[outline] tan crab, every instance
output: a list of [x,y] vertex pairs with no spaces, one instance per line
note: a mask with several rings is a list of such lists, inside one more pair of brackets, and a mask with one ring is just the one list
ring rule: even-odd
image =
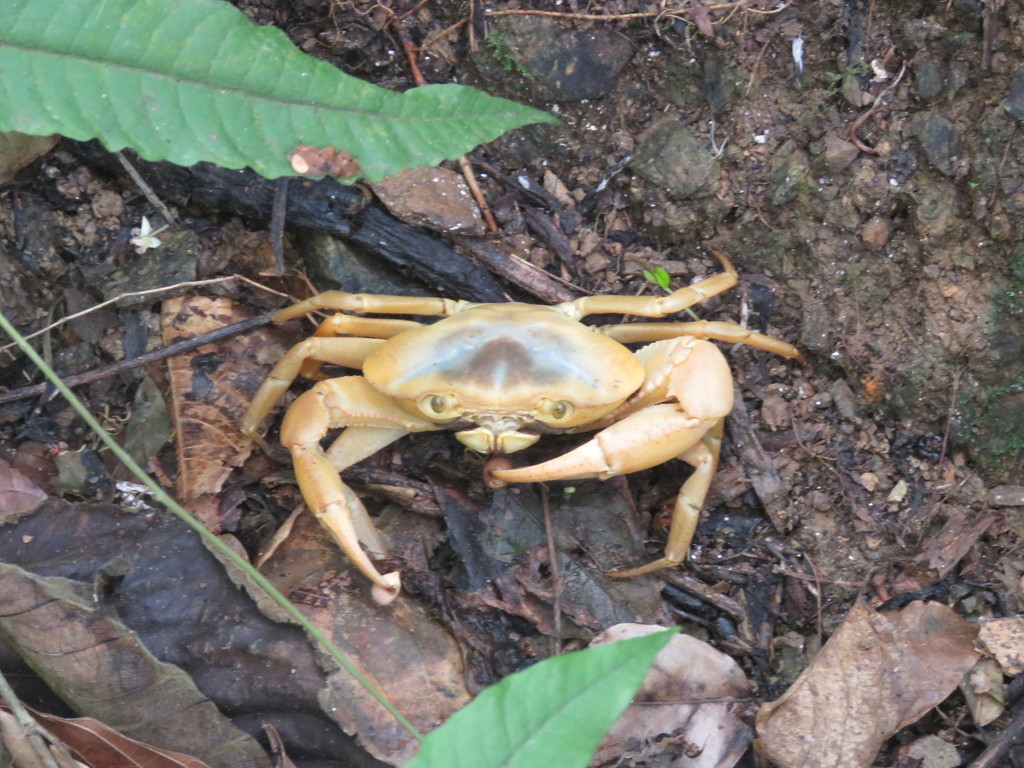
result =
[[[794,346],[728,322],[667,322],[584,326],[579,319],[597,312],[659,317],[680,311],[737,284],[737,274],[726,255],[714,252],[726,271],[662,297],[592,296],[553,306],[512,303],[476,304],[445,299],[326,292],[275,313],[278,323],[318,310],[340,311],[322,323],[314,336],[296,345],[278,363],[258,391],[241,424],[241,431],[264,446],[258,427],[298,375],[316,377],[323,362],[363,370],[363,375],[324,379],[294,401],[283,422],[279,438],[292,455],[300,488],[310,509],[363,574],[373,582],[375,599],[386,604],[400,589],[399,572],[380,574],[371,559],[385,556],[382,540],[358,497],[340,478],[338,473],[408,433],[451,429],[469,449],[486,454],[509,454],[530,446],[543,434],[597,431],[593,438],[563,456],[536,465],[489,471],[490,484],[607,477],[638,471],[678,457],[695,468],[678,493],[664,556],[646,565],[612,572],[613,577],[629,577],[680,564],[687,554],[718,461],[724,419],[733,405],[733,380],[724,355],[708,339],[745,344],[802,361]],[[364,317],[347,312],[435,316],[445,318],[427,326],[410,320]],[[327,450],[320,445],[329,429],[346,428]],[[623,345],[648,343],[634,353]]]

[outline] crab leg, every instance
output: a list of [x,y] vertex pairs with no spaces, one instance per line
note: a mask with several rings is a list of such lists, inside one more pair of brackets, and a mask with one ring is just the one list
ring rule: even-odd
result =
[[456,313],[466,306],[466,302],[434,297],[413,297],[371,294],[356,294],[340,291],[326,291],[303,301],[277,311],[272,318],[276,323],[300,317],[308,313],[321,310],[346,311],[363,313],[402,314],[434,316],[448,316]]
[[[378,556],[385,554],[383,542],[359,498],[339,477],[340,471],[408,433],[437,430],[437,425],[409,414],[376,390],[362,377],[352,376],[321,381],[298,398],[288,411],[281,428],[281,442],[292,454],[299,487],[310,510],[354,564],[375,586],[374,599],[383,605],[391,601],[400,590],[400,576],[397,571],[386,574],[379,573],[366,551]],[[347,427],[327,453],[320,443],[329,429]]]
[[378,346],[383,343],[383,339],[350,337],[344,338],[312,337],[296,344],[284,355],[258,389],[240,423],[239,430],[262,447],[265,452],[269,450],[265,441],[258,431],[262,422],[298,376],[304,364],[310,360],[326,362],[351,368],[361,368],[364,360]]
[[738,274],[727,256],[720,251],[712,250],[713,255],[719,260],[725,271],[711,276],[692,285],[681,288],[669,295],[657,297],[647,296],[626,296],[604,295],[584,297],[557,307],[574,319],[579,319],[588,315],[600,313],[629,314],[648,317],[662,317],[688,308],[710,297],[723,292],[737,284]]
[[[718,463],[724,417],[732,408],[732,377],[722,353],[708,341],[686,338],[653,343],[636,354],[647,370],[647,379],[635,396],[610,417],[619,420],[597,433],[591,440],[565,455],[540,464],[521,468],[492,470],[490,479],[498,483],[539,481],[558,479],[606,478],[655,466],[672,458],[679,458],[694,466],[695,470],[682,486],[677,496],[665,556],[652,564],[613,573],[617,577],[627,577],[650,572],[682,562],[690,546],[702,506]],[[675,402],[660,402],[671,397]]]
[[[319,324],[313,338],[350,337],[362,337],[378,340],[385,340],[405,331],[421,327],[422,324],[414,321],[388,318],[370,318],[342,313],[336,313]],[[320,372],[324,362],[333,362],[307,356],[297,374],[303,378],[317,380],[324,378]],[[357,365],[345,367],[361,367],[362,358]],[[346,365],[342,362],[337,364]]]
[[595,329],[599,332],[623,344],[656,341],[687,336],[702,339],[713,339],[733,344],[738,343],[764,350],[788,358],[805,362],[802,353],[793,345],[770,336],[749,330],[735,323],[703,320],[694,322],[641,323],[605,325]]
[[721,446],[721,440],[724,429],[724,419],[720,419],[716,424],[712,425],[698,443],[678,457],[694,467],[694,471],[684,483],[676,498],[663,557],[641,566],[611,570],[605,574],[611,578],[630,578],[678,565],[686,559],[699,521],[700,512],[717,468]]

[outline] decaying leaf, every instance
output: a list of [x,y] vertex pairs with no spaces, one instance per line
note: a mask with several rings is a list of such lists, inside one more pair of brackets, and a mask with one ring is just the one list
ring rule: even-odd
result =
[[1005,710],[1006,698],[1006,686],[1003,679],[1003,672],[999,664],[991,658],[981,658],[966,676],[960,687],[975,723],[980,726],[988,725],[997,719]]
[[942,578],[951,572],[998,518],[998,514],[991,512],[980,514],[972,510],[960,508],[953,508],[941,530],[921,542],[921,552],[917,558],[918,562],[925,562]]
[[46,493],[39,488],[7,463],[0,459],[0,517],[15,516],[34,509],[46,499]]
[[60,139],[59,135],[37,136],[14,132],[2,132],[0,136],[0,184],[7,182],[22,168],[48,152],[53,148]]
[[979,631],[978,640],[985,650],[995,658],[1003,669],[1004,674],[1014,677],[1024,672],[1024,617],[1011,617],[987,621],[981,624]]
[[[95,615],[122,621],[155,656],[185,669],[200,691],[230,716],[237,727],[256,735],[262,724],[274,724],[292,755],[298,750],[309,759],[357,765],[364,754],[323,712],[317,697],[325,690],[325,676],[304,632],[297,627],[268,620],[256,606],[268,601],[233,584],[218,561],[210,556],[197,535],[174,516],[152,510],[134,511],[107,504],[72,504],[50,499],[35,511],[0,529],[0,562],[16,563],[40,575],[61,575],[77,583],[76,592],[84,592]],[[122,698],[134,721],[160,718],[167,697],[163,688],[153,687]],[[103,644],[90,652],[97,666],[106,648]],[[170,743],[170,749],[191,751],[183,740]],[[209,734],[216,723],[207,720],[197,733]],[[120,672],[129,683],[128,671],[138,667],[133,661]],[[108,724],[114,724],[105,714],[91,713]],[[39,631],[52,635],[55,630],[48,625]],[[151,745],[154,739],[132,734]],[[104,625],[92,625],[98,632]]]
[[32,714],[52,734],[63,742],[91,766],[117,766],[121,768],[207,768],[208,764],[194,757],[178,752],[159,749],[127,737],[115,731],[100,721],[90,718],[63,718],[40,713]]
[[269,768],[269,760],[255,740],[235,728],[196,688],[184,672],[153,657],[122,623],[98,607],[88,586],[62,578],[36,576],[15,565],[0,564],[0,631],[21,656],[75,712],[95,716],[129,736],[167,748],[187,749],[216,768]]
[[[212,527],[216,527],[225,512],[219,509],[215,497],[232,471],[249,457],[254,445],[238,432],[238,423],[266,372],[260,361],[270,345],[265,331],[256,330],[169,359],[171,399],[170,403],[178,449],[179,467],[177,494],[180,501]],[[193,296],[165,300],[161,320],[166,344],[196,336],[248,318],[244,310],[229,298]]]
[[[729,768],[737,762],[751,742],[752,732],[739,716],[751,695],[750,687],[742,671],[733,659],[698,639],[684,635],[675,635],[659,653],[632,703],[614,724],[595,754],[591,766],[629,766],[630,752],[643,756],[644,765],[658,765],[667,768]],[[602,644],[663,631],[664,627],[638,624],[621,624],[610,628],[596,638],[591,644]]]
[[915,721],[950,694],[980,655],[973,648],[976,629],[942,604],[916,602],[897,612],[879,613],[863,603],[856,605],[810,666],[781,698],[762,707],[757,717],[758,749],[781,768],[813,765],[819,768],[857,768],[870,765],[882,743],[899,729]]
[[312,177],[331,176],[343,179],[353,177],[359,174],[360,168],[358,161],[348,152],[344,150],[340,150],[333,146],[319,148],[306,145],[299,145],[289,153],[288,159],[292,168],[296,173]]

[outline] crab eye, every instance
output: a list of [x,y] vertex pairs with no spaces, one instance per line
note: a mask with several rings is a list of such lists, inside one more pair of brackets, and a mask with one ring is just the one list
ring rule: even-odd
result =
[[424,396],[420,403],[421,410],[429,416],[456,416],[457,401],[452,395],[441,395],[435,394]]
[[573,405],[567,401],[559,400],[545,403],[546,410],[551,418],[555,420],[561,420],[573,414]]

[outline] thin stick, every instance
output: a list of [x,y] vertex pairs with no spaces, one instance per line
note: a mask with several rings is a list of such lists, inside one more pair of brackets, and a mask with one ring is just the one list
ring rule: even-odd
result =
[[114,153],[119,161],[133,181],[151,204],[162,213],[168,223],[173,224],[177,223],[176,218],[170,210],[162,201],[125,156],[121,151]]
[[554,655],[560,655],[563,649],[562,644],[560,597],[561,593],[561,582],[551,513],[547,488],[541,484],[541,497],[547,542],[550,576],[552,584],[553,601]]
[[[271,323],[273,312],[270,311],[256,317],[203,334],[167,345],[134,358],[91,370],[84,373],[65,377],[64,381],[68,387],[72,387],[98,380],[133,369],[189,351],[205,344],[215,343],[224,339]],[[0,404],[43,395],[51,388],[47,382],[0,393]]]
[[288,196],[288,177],[279,177],[275,183],[273,200],[271,212],[269,235],[275,260],[275,274],[280,278],[284,273],[283,238]]
[[1018,712],[1009,725],[1002,730],[995,742],[989,745],[981,755],[969,764],[968,768],[995,768],[999,765],[1005,765],[1004,760],[1007,753],[1024,731],[1024,707]]
[[956,410],[956,402],[960,381],[961,373],[960,369],[955,369],[953,375],[953,383],[949,406],[947,412],[947,417],[940,452],[940,456],[938,462],[939,467],[943,464],[946,456],[953,418]]
[[37,755],[45,764],[47,768],[59,768],[46,743],[47,739],[56,747],[66,752],[65,745],[42,727],[24,706],[0,671],[0,698],[7,705],[28,739]]
[[[477,182],[472,166],[464,154],[458,160],[462,174],[488,228],[493,233],[497,233],[499,229],[491,208]],[[405,28],[400,25],[394,25],[406,53],[410,69],[415,83],[421,87],[428,84],[417,61],[420,50],[416,45]]]
[[[117,296],[54,322],[39,330],[23,337],[28,340],[47,333],[72,320],[78,319],[98,310],[126,299],[166,293],[181,289],[206,286],[225,282],[236,279],[240,280],[269,293],[294,301],[294,297],[274,290],[241,275],[236,274],[223,277],[177,283],[169,286],[121,294]],[[18,346],[13,342],[0,347],[0,353]]]

